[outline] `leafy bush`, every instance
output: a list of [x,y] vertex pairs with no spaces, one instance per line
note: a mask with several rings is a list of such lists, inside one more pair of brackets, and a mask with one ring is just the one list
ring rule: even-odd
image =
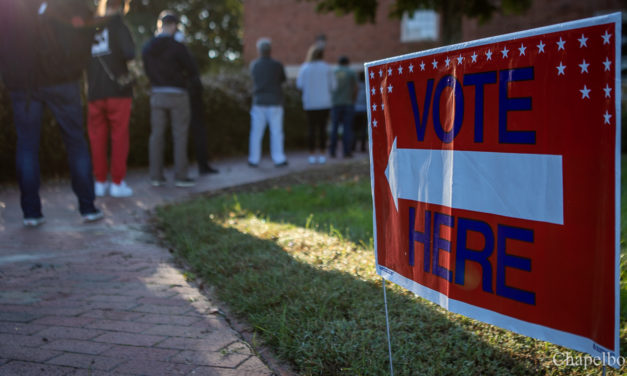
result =
[[[251,83],[248,74],[244,71],[234,73],[222,73],[203,78],[206,123],[209,155],[214,158],[219,157],[246,155],[248,151],[250,92]],[[142,167],[148,165],[148,147],[150,128],[149,87],[143,79],[135,89],[132,114],[130,124],[130,148],[128,163],[130,167]],[[68,174],[67,157],[58,126],[47,110],[43,117],[40,156],[42,177],[64,176]],[[0,88],[0,144],[3,145],[0,155],[0,181],[15,180],[15,148],[16,136],[13,124],[9,94],[4,88]],[[287,150],[302,149],[306,144],[306,121],[299,94],[293,83],[288,83],[285,88],[285,117],[284,121],[285,145]],[[172,151],[168,132],[165,152],[167,161],[171,163]],[[264,140],[264,150],[266,154],[269,146],[267,131]],[[187,148],[191,158],[193,151],[193,145]]]

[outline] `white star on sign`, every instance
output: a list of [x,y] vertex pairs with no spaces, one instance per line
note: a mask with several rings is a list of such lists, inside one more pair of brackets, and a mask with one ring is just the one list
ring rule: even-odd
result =
[[605,98],[609,98],[611,96],[611,92],[612,88],[607,84],[606,83],[606,87],[603,89],[605,93]]
[[381,105],[381,110],[383,111],[385,108],[385,106],[383,102]]
[[393,87],[394,86],[390,85],[387,87],[388,93],[392,93]]
[[517,48],[519,49],[520,56],[526,55],[525,54],[526,47],[522,44],[521,43],[521,47]]
[[556,42],[558,46],[558,51],[561,50],[565,50],[564,44],[565,46],[566,41],[563,41],[561,37],[560,36],[560,40],[557,42]]
[[391,68],[388,68],[388,74],[389,76],[392,75],[392,71],[393,72]]
[[544,49],[545,45],[541,39],[540,44],[537,45],[538,49],[538,52],[541,53],[545,52]]
[[582,34],[580,39],[579,37],[578,41],[580,42],[580,48],[585,46],[586,47],[587,47],[587,43],[588,38],[583,35],[585,34]]
[[491,50],[488,50],[486,53],[486,58],[487,56],[486,60],[491,60],[492,54]]
[[425,70],[425,66],[424,62],[421,62],[420,65],[421,71],[424,71]]
[[604,123],[606,124],[610,124],[610,120],[612,116],[606,109],[606,111],[604,115],[603,114],[604,118]]
[[413,72],[413,66],[414,68],[413,64],[410,64],[409,67],[409,71],[412,72]]
[[445,61],[446,66],[448,67],[450,64],[450,59],[448,56]]
[[590,64],[586,63],[585,58],[582,63],[583,64],[579,64],[580,68],[581,66],[581,73],[585,73],[584,72],[588,73],[588,68]]
[[563,62],[560,62],[560,65],[556,67],[558,70],[558,76],[561,75],[565,75],[565,70],[566,66],[561,63]]
[[472,62],[476,62],[477,56],[475,52],[473,50],[473,55],[471,55]]
[[605,66],[604,71],[608,71],[610,70],[611,62],[609,59],[609,58],[606,57],[606,60],[603,62],[604,68]]
[[376,129],[378,122],[377,124],[377,120],[375,119],[374,118],[372,124]]
[[459,57],[456,58],[458,62],[458,66],[460,63],[461,65],[464,58],[460,53]]
[[380,68],[379,73],[379,77],[382,77],[383,76],[383,72]]
[[373,104],[372,106],[372,110],[375,111],[377,110],[377,104]]
[[383,87],[378,88],[380,89],[380,94],[383,94]]
[[505,58],[508,57],[508,53],[509,51],[505,46],[504,48],[501,52],[503,56],[501,57]]
[[401,74],[402,74],[403,70],[403,68],[404,67],[400,66],[398,68],[398,73]]
[[434,69],[436,69],[438,64],[438,62],[434,59],[432,63]]
[[582,94],[581,100],[582,99],[586,98],[590,99],[589,95],[590,89],[589,90],[585,84],[584,87],[584,88],[579,90]]
[[371,90],[372,95],[375,95],[376,92],[374,86]]
[[370,78],[373,79],[374,79],[374,72],[371,71],[370,74]]
[[610,39],[612,35],[608,33],[608,31],[606,30],[604,35],[602,35],[603,40],[603,44],[608,44],[610,43]]

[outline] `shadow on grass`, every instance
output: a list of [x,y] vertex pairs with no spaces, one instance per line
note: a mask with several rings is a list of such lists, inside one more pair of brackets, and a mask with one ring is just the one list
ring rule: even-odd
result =
[[[273,241],[264,240],[212,222],[186,220],[178,210],[196,210],[192,208],[170,207],[168,216],[176,216],[177,221],[161,222],[180,256],[184,257],[202,278],[213,285],[219,298],[228,304],[232,311],[250,323],[281,358],[292,363],[297,371],[305,375],[378,375],[389,374],[389,368],[383,298],[381,284],[360,280],[349,274],[336,271],[325,271],[294,259]],[[544,372],[538,361],[518,356],[489,344],[465,329],[431,306],[420,303],[412,295],[388,290],[388,300],[391,322],[392,348],[396,375],[515,375],[540,374]]]

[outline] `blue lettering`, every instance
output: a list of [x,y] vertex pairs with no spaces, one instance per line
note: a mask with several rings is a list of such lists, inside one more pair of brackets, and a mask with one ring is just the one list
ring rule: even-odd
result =
[[[447,143],[451,143],[460,131],[463,122],[464,112],[464,102],[463,91],[461,85],[454,76],[449,75],[442,78],[437,84],[433,105],[433,118],[434,130],[442,142]],[[451,87],[454,91],[455,106],[453,127],[450,131],[446,132],[443,128],[440,117],[440,101],[442,93],[446,87]]]
[[[469,219],[460,217],[458,220],[455,272],[455,284],[464,285],[465,281],[465,270],[466,260],[477,262],[482,266],[482,287],[485,292],[493,293],[492,284],[492,267],[488,258],[492,255],[494,247],[494,236],[490,225],[482,221]],[[482,234],[485,241],[484,246],[482,250],[475,250],[467,247],[467,235],[468,231],[473,231]]]
[[490,72],[484,72],[464,75],[464,86],[475,86],[475,121],[474,142],[480,143],[483,142],[484,112],[484,100],[485,94],[483,85],[496,83],[497,79],[497,74],[495,70]]
[[508,267],[530,272],[531,270],[531,260],[529,259],[511,255],[506,253],[506,245],[507,239],[511,239],[533,243],[534,239],[534,235],[533,230],[508,226],[499,224],[497,231],[497,261],[496,284],[496,293],[501,296],[527,304],[535,305],[535,293],[512,287],[506,285],[506,268]]
[[429,79],[427,82],[427,86],[423,109],[422,121],[420,118],[420,114],[418,106],[414,83],[411,81],[407,82],[408,89],[413,112],[414,119],[417,136],[418,141],[423,141],[424,139],[431,99],[433,88],[434,79]]
[[415,249],[414,242],[419,242],[423,244],[424,248],[424,272],[430,272],[431,234],[431,221],[432,213],[429,211],[425,211],[425,219],[424,232],[415,231],[415,223],[416,209],[410,206],[409,211],[409,265],[414,266],[415,263],[414,258]]
[[508,98],[508,88],[510,82],[525,81],[534,79],[534,72],[533,67],[500,70],[499,81],[499,143],[516,144],[536,144],[536,131],[509,131],[507,128],[507,116],[509,111],[524,111],[532,109],[532,102],[531,97]]
[[442,213],[436,212],[434,214],[434,219],[433,262],[433,273],[438,276],[445,279],[450,282],[452,281],[452,272],[449,270],[439,265],[439,251],[442,250],[451,253],[451,242],[440,237],[440,230],[442,225],[453,228],[454,224],[454,217]]

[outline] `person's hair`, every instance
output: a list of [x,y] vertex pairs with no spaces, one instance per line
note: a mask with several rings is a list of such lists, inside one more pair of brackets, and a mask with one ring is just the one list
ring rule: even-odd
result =
[[257,41],[256,45],[258,53],[262,56],[269,56],[271,51],[271,40],[268,38],[259,38]]
[[130,2],[133,0],[100,0],[98,6],[96,13],[99,16],[105,16],[108,7],[118,7],[122,14],[127,14],[130,8]]
[[159,15],[159,21],[163,24],[168,24],[172,25],[173,24],[175,25],[179,23],[179,19],[177,15],[173,11],[169,10],[163,10]]
[[344,66],[349,64],[349,60],[348,57],[344,56],[341,56],[338,60],[338,64]]
[[308,62],[314,61],[321,60],[324,58],[324,48],[319,44],[316,43],[310,47],[307,53],[306,60]]

